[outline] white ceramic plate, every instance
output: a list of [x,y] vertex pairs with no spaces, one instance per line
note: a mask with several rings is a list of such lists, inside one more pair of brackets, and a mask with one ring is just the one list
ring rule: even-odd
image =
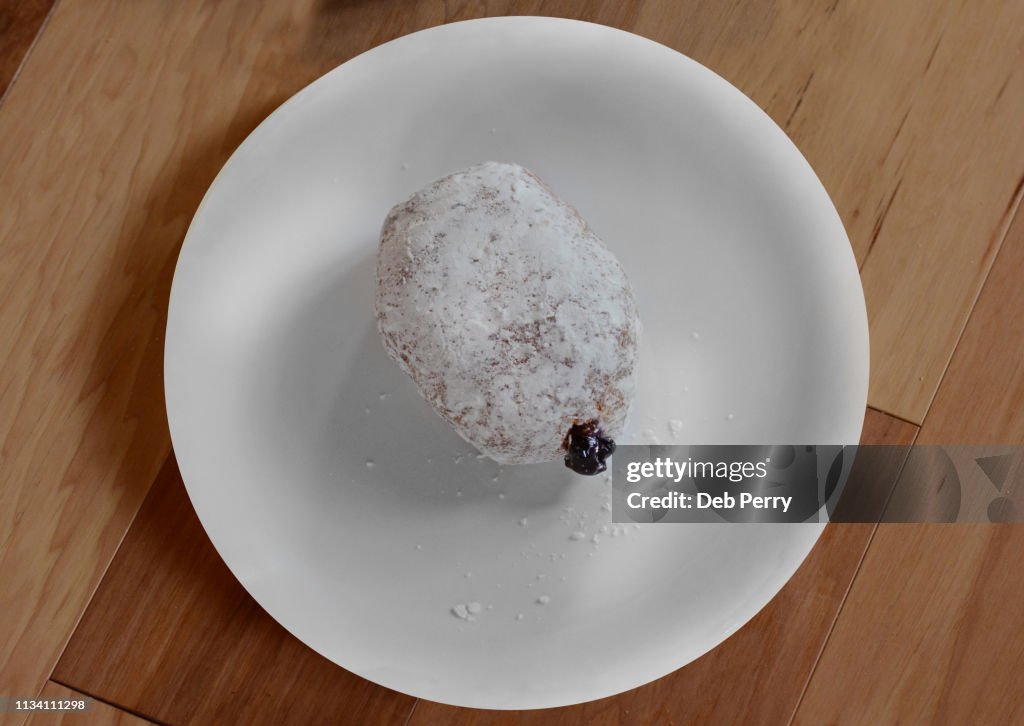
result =
[[[814,545],[823,525],[650,525],[615,536],[601,533],[609,482],[573,476],[559,464],[501,468],[473,451],[436,416],[382,349],[371,310],[378,228],[390,207],[422,185],[459,168],[488,159],[521,162],[579,209],[619,258],[634,283],[645,327],[641,389],[624,442],[666,437],[669,418],[684,423],[678,439],[690,443],[855,443],[859,437],[868,381],[868,340],[864,302],[853,255],[839,218],[813,171],[780,129],[745,96],[707,69],[666,47],[607,27],[547,18],[503,18],[452,24],[400,38],[353,59],[298,93],[255,130],[224,167],[199,208],[180,254],[170,302],[165,364],[168,417],[179,466],[200,519],[227,565],[261,605],[298,638],[336,663],[379,684],[432,700],[474,707],[523,708],[555,706],[607,696],[663,676],[724,641],[775,595]],[[452,615],[452,606],[477,601],[485,608],[471,623]]]

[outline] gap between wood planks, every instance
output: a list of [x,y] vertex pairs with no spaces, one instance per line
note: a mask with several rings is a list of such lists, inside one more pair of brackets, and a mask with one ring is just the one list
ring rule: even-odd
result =
[[[1022,196],[1024,196],[1024,175],[1015,188],[1008,210],[1007,221],[998,234],[998,248],[975,298],[971,312],[967,317],[954,346],[948,358],[938,385],[929,401],[927,410],[920,425],[890,413],[874,408],[889,416],[909,423],[917,427],[912,445],[916,440],[945,381],[951,362],[976,311],[977,303],[991,276],[1004,250],[1004,245],[1010,229],[1020,211]],[[873,528],[850,581],[806,679],[787,725],[792,726],[822,657],[838,622],[843,613],[848,596],[852,590],[878,530],[877,522]]]
[[83,688],[72,686],[52,677],[47,680],[77,693],[80,693],[92,699],[135,717],[141,720],[161,726],[168,726],[165,723],[151,716],[139,712],[133,709],[111,701],[106,698],[82,689]]
[[[20,76],[39,39],[45,30],[60,0],[54,0],[51,4],[28,46],[22,56],[15,70],[8,81],[2,93],[0,93],[0,106],[1,108],[10,91]],[[14,0],[16,3],[20,0]]]

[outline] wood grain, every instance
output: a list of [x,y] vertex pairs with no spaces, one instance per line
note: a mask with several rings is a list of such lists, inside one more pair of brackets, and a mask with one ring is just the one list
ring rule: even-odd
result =
[[890,169],[881,172],[896,179],[873,251],[862,268],[872,336],[872,380],[869,398],[873,405],[913,421],[922,421],[1019,202],[1024,184],[1024,134],[1020,134],[1020,120],[1024,115],[1024,65],[1020,56],[1024,43],[1024,4],[1017,2],[969,2],[960,5],[936,43],[929,73],[922,76],[911,111],[893,149]]
[[334,665],[294,638],[259,607],[233,577],[206,536],[190,503],[173,458],[169,458],[54,672],[54,679],[165,723],[315,724],[319,723],[404,724],[415,700],[364,680]]
[[[58,6],[0,109],[0,283],[5,297],[0,312],[0,538],[0,613],[0,692],[35,693],[42,687],[170,448],[162,395],[162,341],[169,287],[178,248],[192,214],[220,166],[249,131],[289,95],[365,44],[413,29],[405,12],[368,17],[356,40],[334,5],[179,2],[118,3],[66,0]],[[322,15],[335,16],[338,44],[318,35]],[[376,6],[351,4],[357,17]],[[428,12],[417,23],[433,21]]]
[[872,338],[870,406],[921,423],[1020,198],[1024,171],[1024,140],[1019,121],[1024,115],[1024,4],[1002,0],[917,2],[859,1],[826,3],[772,2],[646,2],[632,29],[693,56],[734,83],[782,125],[813,166],[838,207],[862,270]]
[[[1007,724],[1024,722],[1024,691],[1019,684],[1024,667],[1024,610],[1020,606],[1024,580],[1020,559],[1024,546],[1024,529],[1018,525],[892,525],[880,526],[799,709],[797,723],[968,723]],[[965,331],[938,396],[919,436],[920,443],[959,444],[1024,443],[1024,286],[1020,285],[1024,261],[1024,216],[1018,215]]]
[[[32,713],[27,722],[31,726],[74,726],[78,724],[88,724],[92,726],[144,726],[152,723],[116,707],[93,699],[87,712],[70,711],[61,713],[40,711]],[[89,698],[87,696],[55,682],[49,680],[38,697],[45,699],[72,699]]]
[[17,694],[39,691],[169,451],[160,376],[165,306],[177,248],[205,188],[237,142],[281,101],[336,64],[388,39],[445,21],[508,13],[564,15],[623,27],[665,42],[724,74],[785,126],[821,175],[847,225],[866,281],[873,339],[872,404],[920,422],[1019,198],[1024,142],[1018,130],[1024,87],[1019,56],[1024,4],[991,0],[900,3],[877,0],[853,3],[731,2],[489,0],[485,2],[304,0],[292,3],[61,1],[0,108],[0,284],[6,297],[0,312],[0,569],[0,690]]
[[[420,700],[410,721],[410,725],[447,724],[562,724],[587,724],[710,723],[779,724],[788,721],[872,534],[873,525],[829,525],[814,549],[784,589],[757,615],[727,641],[703,657],[663,679],[621,695],[569,708],[521,712],[498,712],[455,708]],[[918,427],[869,409],[866,416],[862,442],[867,443],[912,444]]]
[[0,104],[11,82],[15,77],[24,59],[56,0],[0,0]]

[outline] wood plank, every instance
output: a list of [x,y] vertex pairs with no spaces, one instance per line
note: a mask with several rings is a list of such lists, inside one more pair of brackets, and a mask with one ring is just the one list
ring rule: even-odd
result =
[[0,0],[0,104],[11,82],[15,77],[24,59],[56,0]]
[[1020,55],[1024,40],[1024,3],[995,1],[968,1],[959,6],[935,48],[930,71],[922,77],[913,107],[893,150],[891,166],[882,170],[894,185],[875,234],[875,247],[862,269],[872,337],[872,379],[869,397],[871,404],[918,423],[923,420],[1019,202],[1024,184],[1024,134],[1020,134],[1020,119],[1024,117],[1024,68]]
[[[60,5],[0,110],[0,245],[0,273],[6,301],[0,313],[0,427],[4,464],[0,472],[0,538],[4,543],[0,565],[9,574],[0,584],[0,683],[11,692],[31,693],[40,689],[169,449],[162,407],[160,373],[163,312],[175,251],[188,217],[217,164],[194,161],[186,168],[169,129],[144,122],[148,114],[167,115],[147,99],[161,86],[175,102],[173,87],[155,71],[164,59],[134,51],[134,44],[148,42],[146,25],[124,28],[110,4],[65,2]],[[161,38],[155,15],[149,23],[148,36]]]
[[[1012,525],[881,525],[797,713],[797,723],[1024,723],[1024,693],[1019,682],[1024,663],[1024,571],[1019,556],[1024,549],[1024,528]],[[919,437],[920,443],[957,444],[1024,444],[1024,287],[1020,284],[1024,261],[1024,215],[1018,215],[1001,251]]]
[[[349,3],[307,0],[298,3],[182,2],[123,3],[63,0],[0,108],[0,280],[6,296],[0,315],[0,536],[5,545],[0,565],[8,575],[0,583],[0,684],[12,693],[40,689],[168,451],[160,378],[164,307],[177,247],[204,190],[229,153],[252,127],[283,99],[334,65],[380,42],[436,23],[484,14],[557,14],[602,22],[651,35],[721,71],[787,126],[832,191],[865,266],[878,357],[872,401],[912,419],[949,354],[957,327],[995,250],[1024,142],[1014,131],[1022,85],[1012,51],[1021,4],[945,0],[935,3],[761,3],[498,0],[487,4],[389,1]],[[929,246],[898,286],[885,276],[911,258],[922,238]],[[903,386],[919,359],[923,361],[921,386]],[[949,184],[960,204],[940,204]],[[927,301],[908,308],[906,299]]]
[[[618,696],[566,708],[537,711],[500,712],[457,708],[419,700],[409,726],[443,723],[458,726],[485,724],[489,726],[533,724],[591,724],[706,723],[781,724],[790,718],[875,527],[869,524],[829,525],[814,549],[788,584],[759,614],[715,650],[663,679]],[[912,444],[918,429],[914,425],[868,409],[862,443]]]
[[0,290],[0,452],[0,571],[0,690],[31,694],[40,690],[169,450],[161,378],[166,302],[176,254],[190,218],[218,169],[249,131],[289,95],[362,47],[440,19],[426,10],[413,19],[396,8],[378,13],[372,3],[351,6],[364,22],[352,27],[332,3],[274,4],[183,2],[120,3],[67,0],[59,4],[0,110]]
[[[60,713],[40,711],[32,713],[27,722],[31,726],[48,726],[86,724],[93,726],[141,726],[152,723],[114,706],[94,699],[91,703],[88,711],[82,712],[69,711]],[[52,681],[48,681],[38,697],[45,699],[74,699],[89,698],[86,695]]]
[[954,356],[945,379],[921,433],[922,443],[982,445],[987,444],[1024,444],[1024,283],[1024,213],[1018,213]]
[[372,684],[338,667],[298,641],[266,614],[236,581],[207,538],[187,496],[172,456],[162,471],[55,670],[54,679],[165,723],[324,723],[404,724],[415,699]]
[[1024,39],[1024,4],[999,0],[899,3],[869,0],[815,5],[808,3],[646,3],[634,30],[685,52],[731,80],[783,126],[814,167],[840,212],[862,269],[872,337],[872,372],[869,405],[914,422],[921,423],[1021,196],[1024,144],[1019,119],[1024,117],[1024,68],[1019,55]]

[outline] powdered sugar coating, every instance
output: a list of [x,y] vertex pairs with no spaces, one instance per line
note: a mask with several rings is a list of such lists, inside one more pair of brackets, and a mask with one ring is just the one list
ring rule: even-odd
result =
[[499,463],[546,462],[564,455],[563,438],[574,424],[594,420],[613,438],[621,432],[635,388],[639,325],[635,299],[622,267],[576,212],[530,172],[515,164],[485,162],[436,181],[392,209],[384,222],[378,259],[376,308],[379,328],[386,350],[414,381],[421,393],[462,437]]

